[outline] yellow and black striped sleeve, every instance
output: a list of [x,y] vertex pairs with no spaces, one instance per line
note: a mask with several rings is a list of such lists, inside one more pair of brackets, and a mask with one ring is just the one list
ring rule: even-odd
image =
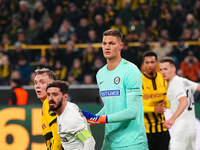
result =
[[60,137],[58,133],[57,120],[57,116],[55,112],[54,112],[49,109],[49,104],[47,98],[43,103],[43,108],[42,112],[43,110],[42,117],[42,126],[43,134],[45,141],[48,150],[62,150],[62,147]]
[[144,116],[144,120],[146,131],[146,133],[153,133],[165,131],[168,129],[164,128],[163,129],[162,123],[165,119],[164,114],[159,114],[154,112],[154,110],[155,106],[161,102],[165,101],[165,106],[167,107],[169,106],[169,102],[167,101],[167,97],[166,93],[167,89],[167,85],[166,81],[162,78],[162,75],[158,72],[155,78],[149,78],[144,74],[142,74],[143,84],[142,88],[143,96],[143,100]]

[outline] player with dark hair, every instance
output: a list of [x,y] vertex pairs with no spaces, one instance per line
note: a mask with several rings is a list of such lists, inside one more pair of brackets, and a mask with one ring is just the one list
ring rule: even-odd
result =
[[55,80],[56,78],[56,76],[54,72],[46,68],[41,68],[43,69],[36,69],[35,71],[34,88],[38,98],[43,102],[42,111],[42,131],[45,141],[47,148],[47,150],[62,150],[62,147],[60,138],[58,134],[57,122],[57,118],[56,113],[50,110],[49,105],[47,98],[46,88],[48,84]]
[[142,74],[143,84],[142,88],[143,94],[143,99],[144,117],[144,121],[148,140],[149,150],[168,150],[169,145],[170,135],[168,129],[163,127],[162,121],[165,121],[164,111],[166,107],[169,108],[169,102],[168,102],[166,94],[167,90],[167,82],[165,81],[160,73],[156,71],[158,69],[156,69],[158,65],[157,54],[150,50],[146,52],[145,52],[143,56],[143,69],[144,69]]
[[165,121],[163,121],[163,126],[167,128],[169,128],[173,127],[173,131],[171,135],[170,145],[170,149],[173,150],[196,150],[195,146],[197,130],[196,126],[195,117],[194,98],[193,96],[195,92],[196,91],[200,92],[200,84],[198,84],[185,78],[180,77],[176,75],[176,69],[174,60],[170,57],[167,57],[161,60],[160,61],[160,71],[164,79],[168,82],[167,95],[170,105],[170,109],[172,113],[172,117],[169,119]]
[[139,150],[147,150],[148,148],[147,140],[145,130],[143,116],[142,91],[142,80],[141,73],[137,67],[132,63],[126,60],[121,57],[121,51],[124,45],[122,41],[122,35],[119,31],[115,30],[108,30],[103,33],[103,39],[102,44],[103,54],[107,61],[107,65],[106,65],[99,70],[96,76],[100,94],[102,100],[104,104],[104,106],[96,116],[88,112],[84,111],[83,112],[89,122],[96,123],[105,123],[105,133],[103,146],[102,150],[123,150],[121,149],[132,150],[136,149]]
[[57,115],[58,131],[59,134],[61,139],[62,145],[65,150],[94,150],[95,148],[95,142],[93,137],[91,134],[87,121],[76,104],[69,102],[67,102],[68,97],[69,85],[67,82],[58,80],[54,81],[48,85],[46,89],[47,93],[47,96],[51,110],[56,112]]

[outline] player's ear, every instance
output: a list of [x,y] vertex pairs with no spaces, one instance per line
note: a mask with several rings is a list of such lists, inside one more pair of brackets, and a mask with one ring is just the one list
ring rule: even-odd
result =
[[157,59],[155,62],[158,68],[159,68],[159,63]]
[[124,43],[122,41],[120,45],[121,47],[121,51],[123,49],[124,45]]
[[172,70],[173,68],[173,72],[176,72],[176,68],[173,64]]
[[64,93],[64,97],[67,101],[68,97],[68,93],[66,93],[65,95]]

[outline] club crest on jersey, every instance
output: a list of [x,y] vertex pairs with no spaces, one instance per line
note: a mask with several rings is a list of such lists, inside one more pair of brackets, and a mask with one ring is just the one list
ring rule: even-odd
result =
[[49,115],[52,116],[56,116],[56,113],[50,109],[49,110]]
[[61,131],[61,124],[59,124],[58,129],[60,133]]
[[120,80],[120,78],[119,77],[115,77],[114,82],[115,84],[119,84]]

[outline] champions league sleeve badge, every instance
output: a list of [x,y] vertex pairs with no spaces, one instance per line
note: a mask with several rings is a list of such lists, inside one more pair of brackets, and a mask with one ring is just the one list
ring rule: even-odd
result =
[[115,84],[119,84],[120,80],[120,78],[119,77],[115,77],[114,82]]

